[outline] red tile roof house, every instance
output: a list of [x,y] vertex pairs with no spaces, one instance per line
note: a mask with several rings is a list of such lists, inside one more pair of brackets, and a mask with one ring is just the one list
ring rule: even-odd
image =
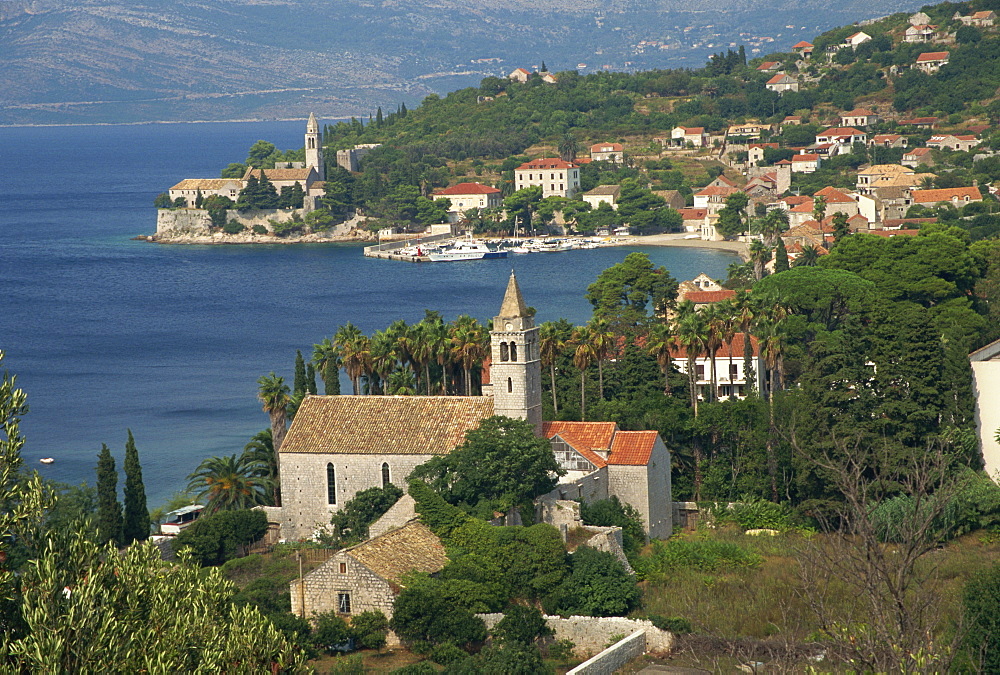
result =
[[[749,384],[753,383],[758,391],[765,391],[768,373],[756,337],[750,337],[752,359],[751,361],[755,376],[755,382],[748,382],[744,370],[744,335],[738,332],[730,343],[725,343],[718,348],[711,359],[708,354],[699,354],[694,360],[695,373],[699,400],[705,400],[705,395],[711,390],[711,363],[714,359],[719,398],[724,401],[733,398],[743,399],[749,394]],[[688,370],[687,350],[679,344],[672,351],[673,362],[679,371],[686,374]]]
[[765,86],[768,90],[780,93],[787,91],[797,92],[799,88],[799,84],[796,79],[784,73],[778,73],[768,80]]
[[900,119],[897,123],[901,126],[912,126],[919,129],[934,129],[937,125],[939,121],[937,117],[919,117],[915,118]]
[[852,127],[835,127],[823,131],[816,135],[815,140],[817,146],[822,146],[828,144],[836,146],[836,149],[829,149],[829,154],[833,155],[850,153],[854,142],[867,143],[868,137],[867,133]]
[[840,118],[840,125],[843,127],[865,127],[877,125],[879,121],[879,116],[870,110],[858,108],[843,114]]
[[687,233],[700,233],[705,223],[708,213],[708,209],[704,208],[683,208],[677,210],[681,215],[684,229]]
[[769,61],[765,61],[759,65],[756,69],[759,72],[773,72],[779,70],[781,66],[780,62]]
[[622,162],[624,157],[624,146],[619,143],[599,143],[591,146],[590,154],[592,161],[601,161]]
[[934,41],[937,26],[924,24],[922,25],[911,25],[905,31],[903,41],[910,43],[917,43]]
[[580,189],[580,169],[576,164],[556,158],[541,158],[524,163],[515,169],[515,189],[519,190],[530,186],[541,186],[543,191],[543,198],[551,196],[558,196],[570,198]]
[[869,147],[901,148],[906,147],[908,141],[906,137],[896,134],[876,134],[869,142]]
[[531,74],[528,70],[519,67],[514,70],[508,75],[508,79],[519,82],[523,83],[527,82],[531,75]]
[[792,51],[800,55],[804,58],[808,58],[813,52],[814,48],[813,44],[805,41],[801,41],[792,46]]
[[918,56],[915,62],[915,67],[920,70],[929,74],[937,72],[940,68],[948,63],[949,59],[949,52],[944,51],[942,52],[933,52],[923,53]]
[[433,192],[432,197],[436,199],[448,198],[452,204],[448,213],[460,214],[471,209],[482,209],[498,207],[502,204],[502,193],[500,189],[473,182],[468,183],[461,183]]
[[957,151],[968,151],[982,143],[975,135],[936,135],[931,137],[926,144],[927,148],[946,149]]
[[793,172],[808,173],[813,173],[821,166],[821,159],[819,155],[815,154],[796,154],[791,159]]
[[968,203],[982,201],[982,195],[977,186],[967,187],[921,190],[912,190],[913,204],[928,207],[933,207],[937,204],[944,202],[960,208]]
[[910,167],[916,167],[920,165],[924,165],[929,167],[935,165],[930,148],[922,147],[924,148],[915,148],[905,153],[902,157],[901,164]]

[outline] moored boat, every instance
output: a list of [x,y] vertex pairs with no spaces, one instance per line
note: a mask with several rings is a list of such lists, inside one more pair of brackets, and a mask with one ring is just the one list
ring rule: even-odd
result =
[[457,261],[502,258],[506,258],[509,253],[505,250],[494,250],[490,248],[483,242],[472,240],[462,240],[450,246],[444,247],[437,251],[428,252],[427,256],[432,262],[445,261]]

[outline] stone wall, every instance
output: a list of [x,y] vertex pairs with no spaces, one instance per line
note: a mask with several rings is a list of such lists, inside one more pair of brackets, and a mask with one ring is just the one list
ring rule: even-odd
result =
[[398,528],[404,525],[416,516],[415,507],[415,500],[408,494],[404,494],[388,511],[369,527],[369,539],[374,538],[392,529]]
[[[611,637],[617,635],[630,635],[641,630],[645,635],[645,651],[656,652],[668,652],[673,648],[675,638],[673,633],[656,628],[649,620],[628,619],[621,617],[594,617],[572,616],[568,618],[545,615],[546,624],[554,631],[556,640],[570,640],[575,644],[574,653],[580,657],[588,657],[604,650]],[[504,615],[500,613],[478,614],[490,630]]]
[[615,526],[611,527],[583,526],[584,530],[594,535],[582,545],[604,552],[610,553],[620,562],[629,574],[635,574],[630,565],[624,551],[623,542],[622,528]]
[[608,469],[604,467],[578,479],[558,484],[555,489],[538,499],[545,500],[580,500],[588,502],[609,498],[608,481]]
[[350,616],[367,611],[379,610],[391,619],[395,595],[390,584],[353,558],[349,553],[341,551],[304,577],[302,587],[297,578],[290,582],[292,613],[298,616],[310,617],[328,611],[339,611],[338,594],[345,593],[350,595]]
[[[184,235],[207,236],[212,234],[210,229],[211,221],[206,209],[157,209],[157,236],[173,236]],[[226,221],[233,219],[241,223],[249,230],[255,225],[261,225],[271,232],[269,221],[285,222],[292,219],[292,215],[296,213],[303,218],[310,209],[278,209],[247,211],[243,212],[233,209],[226,212]]]
[[568,671],[567,675],[612,675],[630,661],[644,654],[646,650],[646,636],[644,631],[639,630],[626,637],[578,666]]
[[574,500],[551,499],[546,496],[539,499],[536,503],[536,520],[553,526],[560,530],[565,542],[567,530],[582,526],[582,519],[580,515],[580,504]]
[[[284,539],[301,539],[313,537],[316,531],[328,525],[332,514],[338,510],[359,491],[374,487],[382,487],[382,462],[389,463],[391,483],[405,488],[407,478],[414,468],[436,455],[401,455],[281,453],[282,496],[283,504],[279,521]],[[334,464],[336,484],[336,504],[328,504],[327,475],[327,463]]]

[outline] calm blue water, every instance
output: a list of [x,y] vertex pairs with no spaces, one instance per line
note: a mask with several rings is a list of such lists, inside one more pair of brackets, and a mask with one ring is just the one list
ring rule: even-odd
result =
[[[67,482],[91,482],[100,444],[106,442],[121,462],[127,426],[133,430],[140,453],[150,506],[158,505],[186,484],[186,477],[205,456],[238,453],[251,435],[269,424],[256,399],[256,378],[273,370],[291,380],[295,348],[309,356],[313,345],[350,320],[369,333],[399,318],[418,322],[425,308],[437,310],[449,320],[463,312],[484,320],[497,312],[511,267],[516,269],[527,302],[537,308],[540,322],[563,317],[581,324],[591,311],[582,294],[600,271],[639,249],[683,280],[702,271],[719,277],[734,258],[725,252],[666,248],[611,248],[546,255],[519,256],[510,260],[418,265],[366,259],[356,246],[195,247],[154,245],[129,239],[155,230],[154,196],[184,177],[214,177],[229,161],[241,161],[252,142],[264,138],[284,149],[302,145],[303,122],[61,128],[0,128],[0,147],[6,168],[0,184],[0,347],[7,352],[6,365],[29,395],[30,412],[22,422],[27,462],[48,477]],[[39,465],[38,458],[55,456],[56,464]]]

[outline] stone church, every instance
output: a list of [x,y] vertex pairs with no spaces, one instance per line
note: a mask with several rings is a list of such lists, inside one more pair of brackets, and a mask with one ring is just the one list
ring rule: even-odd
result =
[[283,506],[267,508],[270,520],[280,524],[283,539],[310,538],[330,522],[331,515],[361,490],[393,483],[405,489],[406,479],[413,469],[436,455],[446,454],[463,442],[466,433],[494,414],[524,419],[534,426],[537,434],[550,439],[558,464],[568,472],[546,500],[596,500],[615,496],[635,507],[642,516],[649,537],[668,538],[672,532],[671,513],[670,453],[656,431],[621,431],[614,422],[542,422],[541,368],[538,331],[513,272],[491,333],[490,385],[484,386],[484,396],[308,396],[302,403],[279,451]]

